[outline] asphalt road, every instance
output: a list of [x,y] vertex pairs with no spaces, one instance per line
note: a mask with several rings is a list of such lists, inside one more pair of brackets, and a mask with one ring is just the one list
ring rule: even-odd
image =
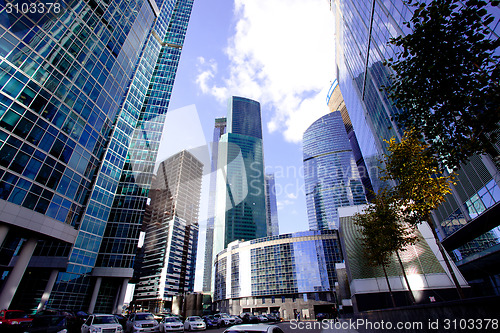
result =
[[[294,321],[290,322],[274,323],[271,325],[276,325],[282,329],[286,333],[341,333],[358,333],[358,331],[354,329],[349,327],[349,322],[344,320],[336,323],[330,322],[325,322],[321,323],[316,321],[304,321],[298,322]],[[222,333],[229,327],[224,327],[217,329],[209,329],[203,332],[205,333]]]

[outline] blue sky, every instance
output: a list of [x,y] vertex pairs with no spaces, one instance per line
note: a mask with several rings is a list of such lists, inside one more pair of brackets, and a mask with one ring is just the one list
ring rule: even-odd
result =
[[[333,14],[329,11],[329,2],[324,0],[195,0],[170,104],[159,158],[163,159],[182,149],[202,146],[212,140],[214,118],[226,116],[228,99],[232,94],[254,99],[261,103],[265,162],[267,170],[275,172],[280,233],[286,233],[307,230],[308,226],[302,174],[302,134],[313,121],[327,113],[326,97],[330,84],[335,78]],[[207,206],[208,177],[204,177],[202,199],[200,207],[200,235],[195,290],[201,290]]]

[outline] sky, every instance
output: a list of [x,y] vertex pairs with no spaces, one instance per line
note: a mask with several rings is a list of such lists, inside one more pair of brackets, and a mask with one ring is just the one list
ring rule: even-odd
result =
[[[263,131],[264,158],[266,171],[275,173],[280,234],[308,230],[308,226],[302,167],[302,134],[317,119],[328,112],[326,100],[328,90],[335,77],[334,42],[334,17],[327,0],[195,0],[173,90],[158,159],[162,160],[183,149],[192,149],[205,165],[210,165],[206,147],[212,140],[215,117],[226,117],[228,99],[234,95],[253,99],[261,103]],[[205,169],[202,181],[202,194],[200,208],[200,228],[195,286],[195,291],[201,291],[203,272],[203,258],[205,250],[206,225],[209,178],[209,170]]]

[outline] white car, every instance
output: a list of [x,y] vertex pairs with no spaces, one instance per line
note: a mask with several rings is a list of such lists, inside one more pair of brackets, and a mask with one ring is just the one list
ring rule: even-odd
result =
[[145,313],[133,313],[130,315],[126,325],[126,333],[136,333],[140,332],[141,333],[160,332],[159,324],[152,314],[144,312]]
[[123,329],[121,325],[115,316],[111,314],[94,314],[90,315],[81,327],[81,333],[109,332],[110,333],[122,333]]
[[184,324],[184,329],[187,330],[204,330],[206,329],[206,325],[202,318],[198,316],[189,316],[191,317],[187,317]]
[[220,314],[215,314],[214,317],[220,319],[222,325],[226,326],[229,325],[234,325],[236,322],[235,318],[234,318],[230,316],[226,313],[218,313]]
[[180,320],[178,317],[172,316],[170,317],[164,317],[160,324],[160,332],[184,332],[184,325]]

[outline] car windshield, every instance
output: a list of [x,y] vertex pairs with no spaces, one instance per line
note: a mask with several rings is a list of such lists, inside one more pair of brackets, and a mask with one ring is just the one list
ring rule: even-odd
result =
[[179,319],[175,317],[167,317],[166,319],[165,317],[165,322],[173,323],[174,322],[179,322]]
[[222,314],[221,317],[224,318],[228,318],[230,317],[226,314]]
[[27,318],[27,317],[26,313],[19,311],[7,311],[5,315],[6,317],[6,319],[14,319],[23,318]]
[[189,321],[200,321],[201,319],[202,318],[195,316],[197,317],[189,317]]
[[139,313],[137,314],[136,315],[136,320],[154,320],[154,318],[152,314],[146,313]]
[[96,316],[93,321],[94,326],[95,325],[100,324],[113,324],[118,323],[117,319],[113,316]]

